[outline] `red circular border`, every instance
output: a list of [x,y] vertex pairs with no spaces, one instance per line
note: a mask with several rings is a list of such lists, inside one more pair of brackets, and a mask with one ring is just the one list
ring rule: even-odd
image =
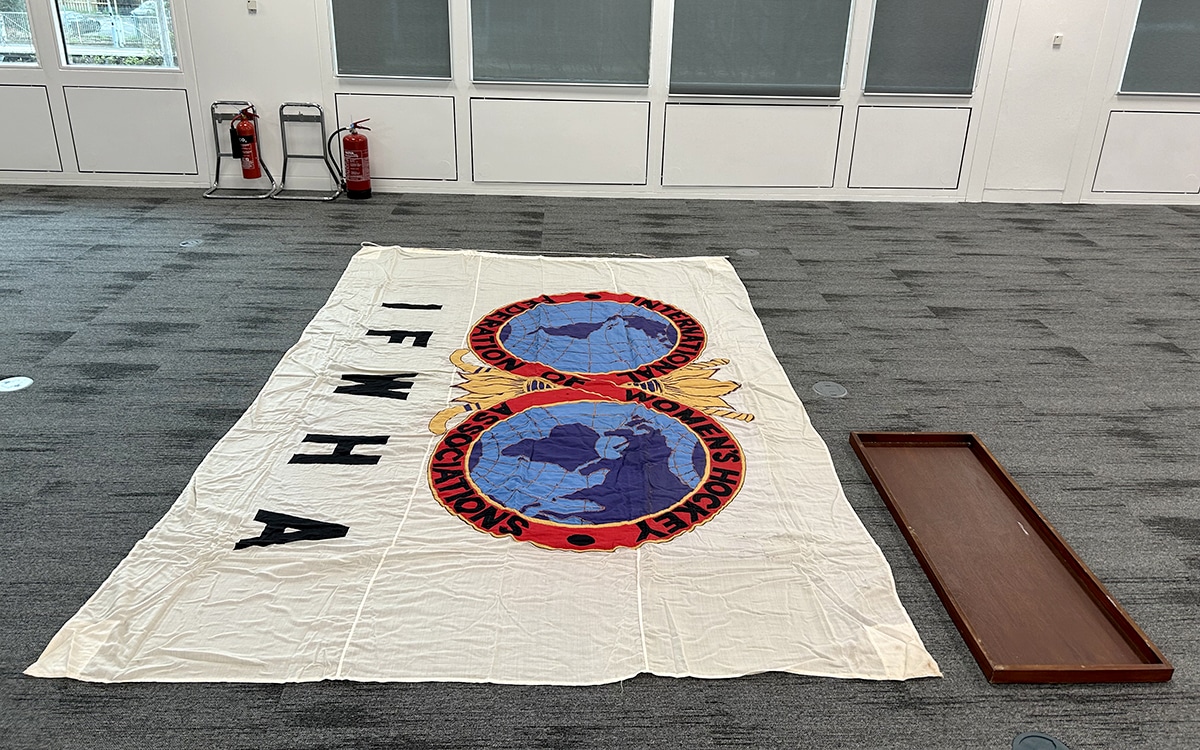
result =
[[[507,305],[493,311],[478,321],[469,334],[468,345],[477,358],[492,367],[532,378],[541,378],[565,387],[575,387],[589,382],[602,381],[618,384],[645,382],[669,373],[695,361],[706,346],[706,333],[702,325],[691,315],[669,304],[634,295],[605,292],[574,292],[560,295],[543,295]],[[559,304],[581,301],[607,301],[635,305],[659,314],[669,321],[678,331],[676,345],[663,357],[632,370],[600,373],[582,373],[562,371],[539,362],[531,362],[518,357],[504,347],[498,336],[509,320],[542,304]]]
[[[431,493],[448,511],[479,530],[498,537],[508,536],[547,548],[571,550],[611,550],[621,547],[635,548],[646,542],[665,542],[711,519],[737,494],[745,478],[741,449],[734,437],[715,419],[678,402],[634,388],[622,388],[609,384],[596,384],[587,390],[559,389],[528,393],[472,414],[444,435],[435,448],[427,470]],[[708,470],[696,488],[676,504],[659,513],[625,522],[592,525],[564,524],[530,518],[497,503],[478,488],[469,478],[470,451],[481,435],[496,424],[533,407],[572,402],[599,400],[640,404],[652,410],[673,417],[690,430],[705,448]]]

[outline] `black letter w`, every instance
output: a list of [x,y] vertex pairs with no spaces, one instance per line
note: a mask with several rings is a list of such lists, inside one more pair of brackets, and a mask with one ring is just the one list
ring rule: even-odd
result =
[[357,384],[337,387],[334,393],[340,393],[392,398],[406,400],[409,395],[407,391],[414,386],[414,381],[410,379],[417,377],[417,373],[399,373],[388,375],[353,374],[345,374],[341,376],[342,380],[349,381]]

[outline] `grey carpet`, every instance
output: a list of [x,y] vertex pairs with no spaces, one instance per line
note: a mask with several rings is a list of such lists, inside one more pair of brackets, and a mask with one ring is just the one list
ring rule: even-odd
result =
[[[657,201],[380,194],[369,202],[320,204],[201,200],[197,191],[0,187],[0,378],[27,374],[35,386],[0,399],[0,746],[14,748],[438,748],[486,747],[1006,748],[1021,731],[1049,731],[1074,749],[1200,747],[1200,587],[1200,208],[1169,207]],[[195,466],[249,404],[284,351],[294,342],[361,241],[528,252],[676,255],[729,254],[746,284],[774,347],[830,449],[849,498],[894,569],[899,593],[946,678],[881,684],[769,674],[719,681],[642,677],[602,687],[566,688],[476,685],[319,683],[293,685],[97,684],[27,678],[19,673],[174,501]],[[859,429],[976,431],[1177,668],[1173,682],[1153,685],[993,686],[986,682],[852,452],[846,434]],[[843,383],[850,397],[826,400],[810,390],[819,379]]]

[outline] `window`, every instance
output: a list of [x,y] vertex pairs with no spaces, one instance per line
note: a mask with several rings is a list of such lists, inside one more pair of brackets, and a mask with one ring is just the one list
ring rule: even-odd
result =
[[1142,0],[1127,60],[1121,91],[1132,93],[1200,94],[1200,4],[1193,0]]
[[987,12],[988,0],[876,0],[864,91],[868,93],[887,93],[961,95],[973,93],[977,65]]
[[80,65],[134,66],[158,68],[178,68],[169,0],[55,0],[67,64]]
[[670,92],[685,94],[812,96],[840,96],[849,21],[851,0],[675,0]]
[[474,81],[499,82],[558,82],[562,83],[648,85],[651,18],[651,0],[471,0],[471,19]]
[[335,53],[338,75],[349,76],[353,75],[397,77],[451,78],[451,65],[448,0],[333,0],[332,5]]
[[32,38],[26,0],[0,0],[0,63],[37,63],[36,54]]

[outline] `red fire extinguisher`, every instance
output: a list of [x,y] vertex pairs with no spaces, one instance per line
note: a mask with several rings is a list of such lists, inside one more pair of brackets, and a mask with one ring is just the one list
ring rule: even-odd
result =
[[372,194],[370,176],[368,138],[358,131],[369,131],[370,129],[360,124],[369,120],[369,118],[353,122],[348,128],[340,128],[330,136],[326,151],[331,151],[333,139],[340,133],[347,132],[342,141],[345,164],[343,181],[347,196],[352,199],[363,199],[370,198]]
[[247,179],[256,179],[262,177],[262,170],[258,152],[256,139],[257,133],[256,125],[254,121],[259,116],[249,107],[240,111],[231,123],[232,152],[235,158],[240,158],[243,177]]

